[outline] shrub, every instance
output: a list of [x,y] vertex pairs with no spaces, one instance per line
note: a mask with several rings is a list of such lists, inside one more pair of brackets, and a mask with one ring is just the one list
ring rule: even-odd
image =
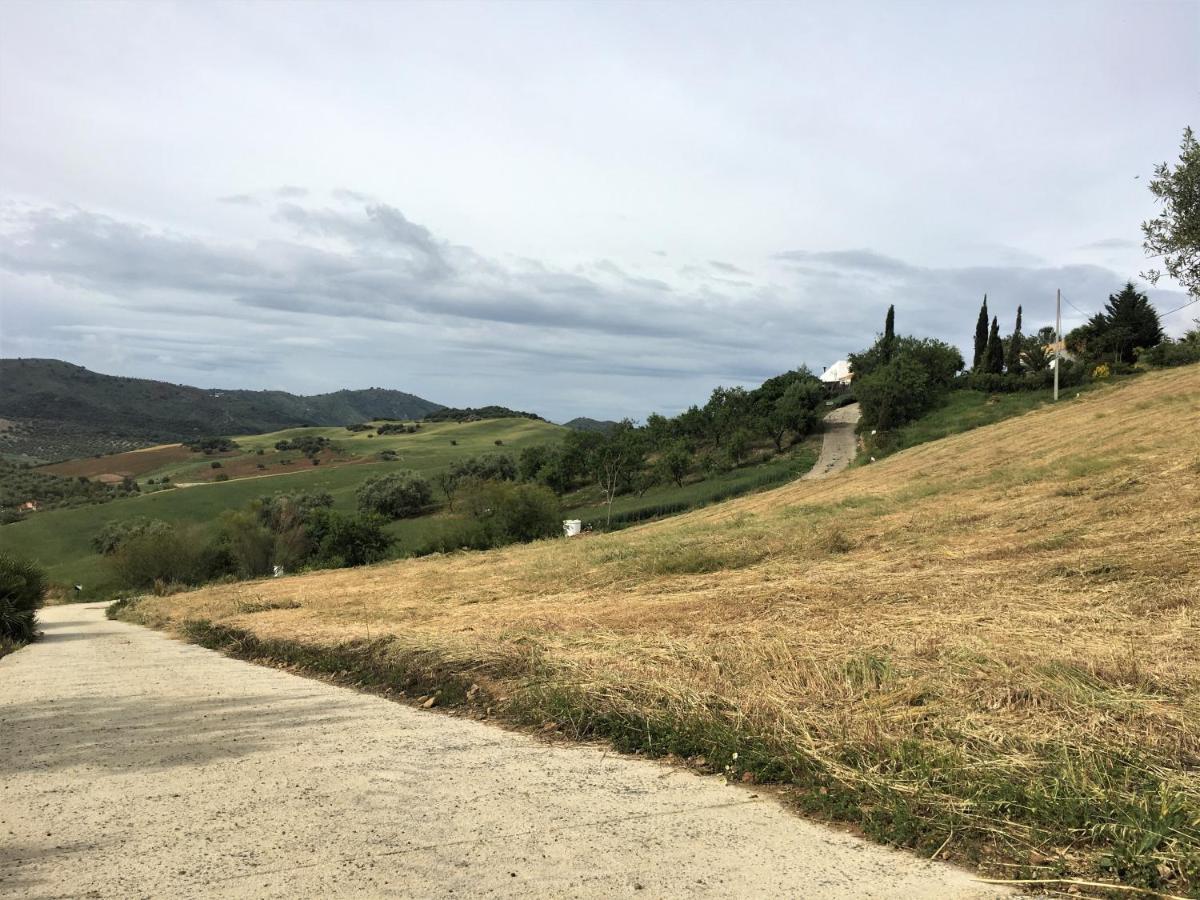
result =
[[428,481],[410,471],[374,476],[368,479],[358,488],[356,495],[360,511],[375,513],[390,519],[407,518],[421,515],[432,504],[432,489]]
[[229,475],[223,472],[215,475],[214,481],[219,482],[224,482],[229,480]]
[[911,357],[901,356],[879,367],[858,381],[856,389],[861,406],[863,423],[882,429],[892,428],[914,419],[931,406],[937,394],[924,368]]
[[[228,511],[222,515],[221,523],[214,550],[224,549],[228,557],[231,573],[243,578],[260,577],[270,574],[275,561],[275,548],[276,538],[273,532],[263,524],[261,518],[252,511]],[[221,568],[210,564],[208,569]]]
[[0,553],[0,641],[27,642],[35,637],[36,611],[43,605],[46,591],[46,579],[44,571],[34,563],[18,558],[7,553]]
[[510,484],[501,482],[472,480],[465,488],[463,506],[466,513],[478,522],[483,523],[490,535],[489,547],[515,542],[526,542],[559,534],[561,529],[561,511],[557,497],[545,486],[534,484]]
[[280,451],[295,451],[311,457],[330,447],[331,443],[328,437],[317,435],[301,435],[288,440],[281,440],[275,444],[275,448]]
[[498,513],[504,537],[512,541],[525,542],[559,535],[562,529],[560,504],[554,493],[545,486],[533,484],[509,486],[507,496]]
[[121,543],[113,556],[114,567],[122,585],[138,588],[156,588],[161,585],[178,584],[196,585],[207,579],[210,558],[205,544],[193,530],[184,530],[170,525],[160,528],[148,529],[129,537]]
[[493,443],[497,446],[501,446],[503,445],[503,441],[501,439],[496,439]]
[[112,556],[126,540],[149,531],[161,531],[171,528],[168,524],[160,520],[139,517],[126,520],[111,521],[105,524],[91,539],[91,546],[99,555]]
[[1200,328],[1190,332],[1182,339],[1178,340],[1166,339],[1161,343],[1149,350],[1140,354],[1139,360],[1155,366],[1168,367],[1196,363],[1200,363]]
[[309,525],[309,534],[315,546],[314,562],[318,565],[333,567],[346,567],[364,565],[382,560],[394,541],[384,530],[385,521],[382,517],[369,513],[357,515],[346,515],[323,508],[315,512]]
[[218,452],[228,452],[238,449],[238,445],[229,438],[221,437],[206,437],[187,443],[185,446],[194,452],[202,452],[207,455]]
[[452,470],[455,476],[459,478],[472,478],[482,481],[513,481],[517,476],[518,468],[512,457],[503,453],[493,453],[477,457],[472,457],[455,465]]
[[209,464],[212,469],[218,469],[223,467],[223,464],[219,461],[213,461]]

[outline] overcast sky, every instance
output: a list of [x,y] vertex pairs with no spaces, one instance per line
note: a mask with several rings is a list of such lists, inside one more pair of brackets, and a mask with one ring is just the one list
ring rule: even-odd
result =
[[[870,342],[894,302],[898,330],[968,344],[983,293],[1007,330],[1022,303],[1027,332],[1052,321],[1055,288],[1087,314],[1145,267],[1138,224],[1156,211],[1146,185],[1154,163],[1175,158],[1184,125],[1200,126],[1200,2],[568,3],[8,3],[0,11],[0,353],[61,358],[105,372],[217,387],[277,388],[313,394],[342,387],[391,386],[449,405],[503,403],[560,419],[669,413],[705,398],[714,384],[752,384],[805,362],[816,371]],[[1163,313],[1188,299],[1165,281],[1149,294]],[[1195,307],[1164,319],[1173,334],[1190,324]],[[1067,328],[1085,318],[1067,306]]]

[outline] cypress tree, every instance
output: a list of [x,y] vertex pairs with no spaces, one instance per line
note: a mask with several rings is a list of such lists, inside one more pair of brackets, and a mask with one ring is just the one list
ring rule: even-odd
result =
[[1010,374],[1019,374],[1022,369],[1020,356],[1023,345],[1022,326],[1022,309],[1019,305],[1016,320],[1015,329],[1009,342],[1006,363],[1007,369]]
[[974,370],[980,370],[986,358],[985,353],[988,340],[988,320],[987,297],[985,293],[977,322],[975,332],[973,361],[972,366]]
[[885,363],[890,362],[893,355],[895,342],[894,327],[894,305],[890,305],[885,320],[885,327],[883,339],[881,347],[883,360]]
[[985,371],[994,374],[1002,374],[1004,366],[1004,351],[1002,339],[999,334],[998,319],[993,316],[985,352]]

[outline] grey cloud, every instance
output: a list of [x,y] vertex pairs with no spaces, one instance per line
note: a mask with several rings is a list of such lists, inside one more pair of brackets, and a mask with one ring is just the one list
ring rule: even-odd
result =
[[309,192],[306,188],[292,185],[284,185],[277,188],[274,192],[275,196],[282,199],[301,199],[307,197]]
[[218,202],[236,205],[257,205],[259,202],[253,195],[246,193],[239,193],[225,196],[218,198]]
[[[391,206],[375,205],[343,212],[284,203],[273,220],[295,234],[273,234],[253,245],[223,244],[72,208],[35,210],[7,217],[0,236],[0,268],[16,275],[23,293],[42,279],[108,296],[115,309],[156,323],[154,329],[102,330],[103,320],[56,333],[88,354],[107,341],[197,373],[219,372],[224,364],[247,373],[241,382],[252,386],[273,373],[289,372],[293,388],[326,389],[344,385],[349,372],[369,372],[398,358],[389,349],[376,358],[370,347],[403,347],[399,364],[434,387],[430,397],[441,402],[510,402],[555,414],[589,411],[575,406],[593,378],[629,391],[643,403],[665,391],[664,410],[696,402],[718,381],[751,383],[806,362],[815,369],[870,343],[893,302],[901,332],[938,336],[965,348],[983,292],[1005,325],[1022,303],[1028,328],[1050,321],[1054,288],[1061,286],[1081,309],[1094,310],[1124,279],[1102,267],[916,266],[871,250],[789,251],[760,285],[721,279],[699,269],[692,287],[632,275],[609,259],[570,272],[528,258],[502,263],[441,239]],[[292,359],[297,346],[311,346],[326,359],[340,359],[337,383],[312,384],[318,373],[297,371]],[[465,371],[527,373],[513,396],[496,396],[491,375],[465,396],[458,381]],[[17,327],[17,336],[47,332],[41,319]],[[589,410],[606,414],[630,411],[605,406]],[[188,322],[183,328],[170,326],[170,316]],[[547,371],[563,375],[547,382]]]
[[853,271],[896,275],[910,272],[915,268],[899,260],[866,249],[815,252],[798,250],[778,253],[775,258],[788,263],[809,263],[822,264],[843,271]]
[[709,265],[718,270],[729,274],[744,275],[751,275],[749,272],[729,263],[717,260],[710,260]]
[[1081,245],[1078,249],[1085,250],[1125,250],[1134,249],[1140,247],[1140,243],[1134,240],[1116,237],[1112,237],[1095,241]]
[[337,188],[330,192],[331,196],[336,200],[347,203],[365,204],[374,202],[374,198],[369,195],[345,188]]

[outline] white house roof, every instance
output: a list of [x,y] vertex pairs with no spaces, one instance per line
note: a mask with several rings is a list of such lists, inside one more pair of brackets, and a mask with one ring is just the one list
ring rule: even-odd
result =
[[842,383],[849,382],[851,378],[850,363],[846,360],[839,360],[831,365],[819,376],[821,381],[828,383]]

